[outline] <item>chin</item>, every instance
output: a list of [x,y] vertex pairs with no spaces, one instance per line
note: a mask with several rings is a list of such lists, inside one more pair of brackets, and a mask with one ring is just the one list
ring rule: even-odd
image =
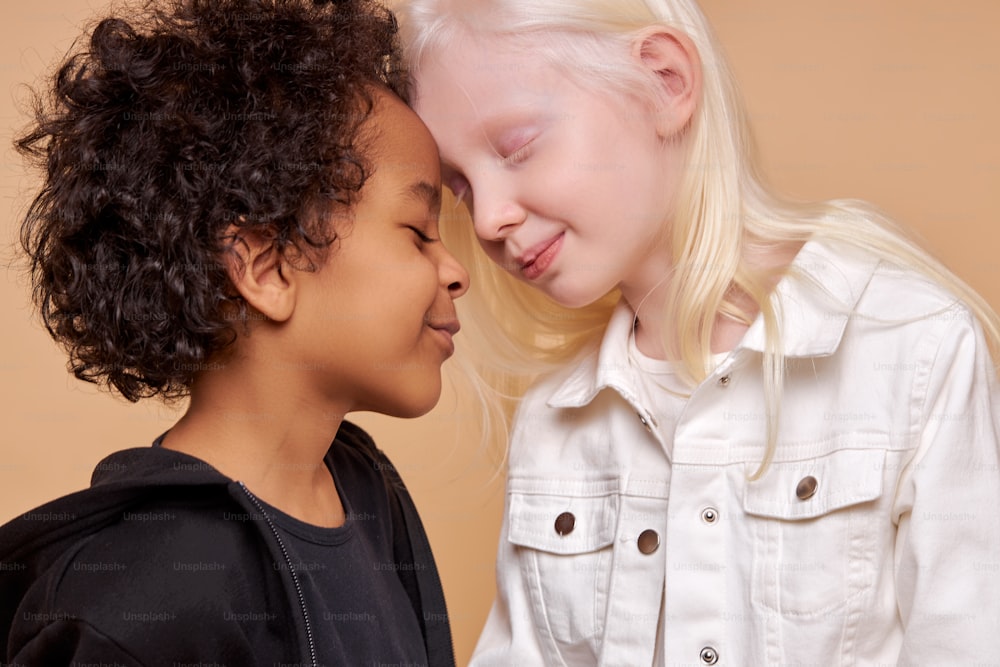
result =
[[441,382],[439,377],[421,386],[418,391],[404,397],[399,397],[390,404],[388,400],[384,405],[391,405],[390,408],[375,409],[373,410],[391,416],[405,419],[420,417],[431,411],[438,403],[441,393]]
[[548,294],[549,298],[562,307],[572,309],[577,309],[589,306],[599,301],[607,295],[607,291],[599,294],[570,293]]
[[424,405],[412,408],[409,408],[392,413],[385,413],[389,416],[405,419],[411,419],[423,416],[425,415],[433,409],[437,403],[436,399]]

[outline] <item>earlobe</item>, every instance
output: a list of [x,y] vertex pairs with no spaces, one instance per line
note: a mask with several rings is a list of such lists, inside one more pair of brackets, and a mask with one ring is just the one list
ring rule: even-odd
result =
[[272,321],[285,322],[290,318],[294,310],[296,298],[296,284],[293,270],[287,263],[273,240],[259,233],[232,225],[227,231],[227,238],[231,239],[230,246],[224,256],[227,274],[234,287],[250,306]]
[[640,32],[633,40],[632,56],[654,74],[659,85],[657,99],[656,117],[657,133],[664,138],[671,138],[682,132],[689,124],[700,102],[702,82],[702,66],[698,51],[693,41],[683,32],[664,26],[657,25]]

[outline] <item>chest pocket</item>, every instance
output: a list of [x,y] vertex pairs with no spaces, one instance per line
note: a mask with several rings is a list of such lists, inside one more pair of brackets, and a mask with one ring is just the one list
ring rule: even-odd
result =
[[564,495],[534,494],[511,492],[509,508],[509,539],[519,550],[522,574],[532,606],[535,626],[539,636],[553,641],[551,648],[569,664],[594,663],[599,652],[599,638],[603,632],[612,568],[612,548],[617,524],[618,496],[612,495],[587,497]]
[[879,536],[888,532],[881,523],[889,520],[879,511],[886,452],[882,449],[844,449],[815,459],[774,464],[762,480],[747,483],[742,503],[754,531],[752,591],[756,602],[777,613],[788,616],[827,614],[843,608],[875,585]]

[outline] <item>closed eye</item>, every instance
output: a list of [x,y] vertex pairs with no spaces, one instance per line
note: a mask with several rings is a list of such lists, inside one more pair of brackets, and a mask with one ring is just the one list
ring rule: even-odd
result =
[[528,157],[531,142],[528,142],[507,156],[502,158],[500,162],[502,166],[509,166],[521,163]]
[[422,231],[418,228],[414,226],[408,226],[408,229],[412,230],[416,235],[419,240],[424,243],[432,243],[437,241],[439,239],[432,238],[428,236]]

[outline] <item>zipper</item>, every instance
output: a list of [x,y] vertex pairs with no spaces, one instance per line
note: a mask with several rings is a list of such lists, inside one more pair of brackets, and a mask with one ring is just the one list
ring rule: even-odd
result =
[[241,482],[236,482],[264,518],[277,542],[281,551],[292,578],[304,621],[310,658],[310,667],[316,667],[317,659],[311,624],[300,581],[292,564],[287,550],[276,527],[265,510],[260,500]]

